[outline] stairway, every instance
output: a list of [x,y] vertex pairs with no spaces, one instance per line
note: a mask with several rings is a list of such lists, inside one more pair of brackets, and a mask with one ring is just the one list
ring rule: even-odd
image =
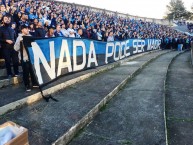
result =
[[129,82],[125,86],[111,101],[107,104],[105,109],[101,111],[99,115],[72,141],[69,145],[86,145],[84,144],[93,145],[105,145],[109,144],[114,145],[130,144],[135,145],[167,145],[167,133],[165,115],[165,83],[168,67],[171,61],[179,52],[171,52],[161,56],[152,62],[148,65],[135,77]]
[[191,53],[187,52],[183,54],[176,58],[170,66],[168,72],[166,84],[167,85],[166,90],[166,110],[168,133],[168,141],[169,145],[189,145],[193,144],[193,104],[193,69],[191,65],[190,56],[190,54]]
[[[51,101],[47,102],[40,100],[28,105],[21,101],[18,104],[22,102],[24,106],[8,113],[8,112],[0,116],[0,124],[8,120],[13,121],[29,129],[29,137],[30,145],[70,144],[71,145],[115,145],[130,144],[143,145],[152,144],[159,145],[172,144],[171,140],[173,139],[168,128],[172,128],[170,121],[168,102],[168,85],[170,70],[171,67],[176,60],[182,56],[190,54],[189,52],[181,53],[174,51],[155,51],[155,52],[140,56],[128,61],[124,61],[115,67],[101,72],[67,87],[60,85],[61,89],[52,94],[52,96],[58,100],[58,102]],[[7,107],[14,106],[11,102],[7,105],[2,103],[2,107],[0,107],[0,112]],[[20,92],[17,92],[22,96],[21,99],[33,94],[24,95]],[[50,86],[47,88],[50,92],[54,92],[48,89],[54,87]]]

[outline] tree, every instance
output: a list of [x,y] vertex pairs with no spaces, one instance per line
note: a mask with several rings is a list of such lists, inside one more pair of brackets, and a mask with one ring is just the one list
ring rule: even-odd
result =
[[192,12],[190,12],[190,18],[188,19],[193,20],[193,3],[192,2],[191,10]]
[[190,12],[187,11],[182,0],[171,0],[169,4],[170,5],[165,6],[167,7],[168,11],[166,18],[170,20],[175,19],[181,19],[183,18],[188,19],[190,16]]
[[191,7],[192,13],[193,11],[193,2]]

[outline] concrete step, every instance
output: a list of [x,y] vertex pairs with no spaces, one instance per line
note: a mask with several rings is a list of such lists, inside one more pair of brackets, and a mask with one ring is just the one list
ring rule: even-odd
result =
[[193,137],[192,139],[193,131],[193,124],[192,126],[193,118],[193,69],[191,65],[190,56],[190,52],[187,52],[177,57],[170,66],[169,68],[168,75],[166,82],[166,106],[167,114],[166,112],[167,119],[168,137],[168,141],[170,145],[189,145],[193,143]]
[[[42,101],[37,102],[32,105],[21,108],[9,113],[3,115],[0,120],[0,123],[4,122],[8,119],[13,121],[29,129],[29,139],[31,145],[37,145],[41,144],[46,145],[53,143],[54,144],[65,144],[71,140],[77,132],[93,119],[94,117],[99,111],[119,90],[123,88],[127,81],[134,77],[137,73],[149,63],[161,55],[169,52],[167,51],[156,51],[158,52],[151,53],[132,60],[133,61],[125,61],[119,64],[119,66],[94,76],[93,77],[70,86],[70,87],[61,90],[62,86],[61,84],[59,91],[53,87],[47,92],[47,94],[57,92],[51,95],[59,101],[57,102],[50,101],[49,103]],[[1,114],[6,107],[14,106],[16,105],[11,103],[0,108]],[[19,103],[25,103],[20,101]]]
[[2,68],[5,64],[3,63],[5,63],[4,59],[0,59],[0,68]]
[[0,89],[6,87],[19,84],[19,83],[23,82],[22,76],[17,76],[19,77],[13,77],[9,79],[6,77],[0,77]]
[[[4,87],[13,86],[11,85],[16,85],[22,82],[22,78],[21,76],[17,77],[14,77],[10,79],[7,78],[7,72],[5,68],[4,61],[4,59],[0,59],[0,89]],[[19,66],[19,72],[22,73],[22,68],[23,67]],[[13,69],[12,70],[13,72]]]
[[[91,69],[76,73],[72,75],[69,75],[62,77],[56,81],[53,82],[43,88],[43,91],[45,95],[48,95],[59,91],[60,90],[72,85],[78,82],[82,81],[100,73],[101,73],[116,67],[123,63],[127,61],[130,61],[137,58],[143,58],[148,59],[148,55],[146,54],[152,53],[156,53],[160,51],[159,49],[158,51],[150,52],[143,53],[135,55],[120,61],[104,66],[98,67],[94,69]],[[0,89],[0,97],[1,95],[0,104],[0,115],[5,113],[9,110],[13,110],[16,108],[25,104],[30,104],[42,99],[42,96],[38,89],[34,89],[34,87],[31,92],[25,92],[25,89],[23,83],[15,85],[13,85],[9,87],[5,87]]]
[[11,77],[13,78],[8,79],[6,69],[0,69],[0,89],[6,87],[13,86],[11,85],[16,85],[23,82],[22,75],[22,67],[20,66],[19,68],[20,76],[16,77]]
[[[1,68],[0,69],[0,77],[4,77],[7,76],[7,72],[5,67]],[[22,72],[22,68],[23,67],[19,66],[19,72]],[[13,69],[12,70],[13,72]]]

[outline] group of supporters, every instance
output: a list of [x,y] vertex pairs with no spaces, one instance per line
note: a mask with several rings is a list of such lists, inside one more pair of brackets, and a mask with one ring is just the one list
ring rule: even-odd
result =
[[[121,41],[127,39],[161,39],[162,41],[161,47],[164,49],[168,49],[173,48],[173,49],[182,48],[186,49],[190,47],[190,42],[191,38],[169,27],[151,22],[147,22],[140,20],[136,20],[119,16],[115,13],[113,14],[109,14],[104,11],[100,10],[97,12],[88,7],[81,7],[74,4],[69,4],[51,1],[29,0],[0,0],[0,43],[1,45],[0,50],[0,54],[4,57],[7,71],[8,78],[19,75],[18,69],[19,61],[23,67],[23,72],[24,82],[26,87],[28,91],[30,90],[29,75],[31,75],[32,79],[32,85],[36,86],[37,84],[33,79],[33,75],[30,70],[27,53],[23,50],[20,54],[20,43],[23,35],[28,35],[39,38],[50,37],[59,37],[57,36],[76,38],[82,38],[89,39],[106,42],[111,41]],[[14,72],[11,71],[11,61],[13,64]],[[17,57],[19,52],[19,58]]]
[[178,49],[176,50],[182,51],[184,49],[190,49],[191,45],[191,40],[193,39],[189,36],[180,36],[176,37],[165,37],[161,38],[161,48],[164,49]]

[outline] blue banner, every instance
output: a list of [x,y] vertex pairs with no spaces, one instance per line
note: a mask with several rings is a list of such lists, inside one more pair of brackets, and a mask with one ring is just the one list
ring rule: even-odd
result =
[[109,64],[110,63],[123,59],[132,55],[149,51],[154,50],[159,48],[162,40],[156,39],[129,39],[124,41],[104,42],[85,39],[77,39],[60,37],[50,38],[43,38],[45,39],[29,37],[24,37],[23,41],[26,49],[28,53],[33,69],[38,81],[39,85],[47,84],[60,76],[91,68]]

